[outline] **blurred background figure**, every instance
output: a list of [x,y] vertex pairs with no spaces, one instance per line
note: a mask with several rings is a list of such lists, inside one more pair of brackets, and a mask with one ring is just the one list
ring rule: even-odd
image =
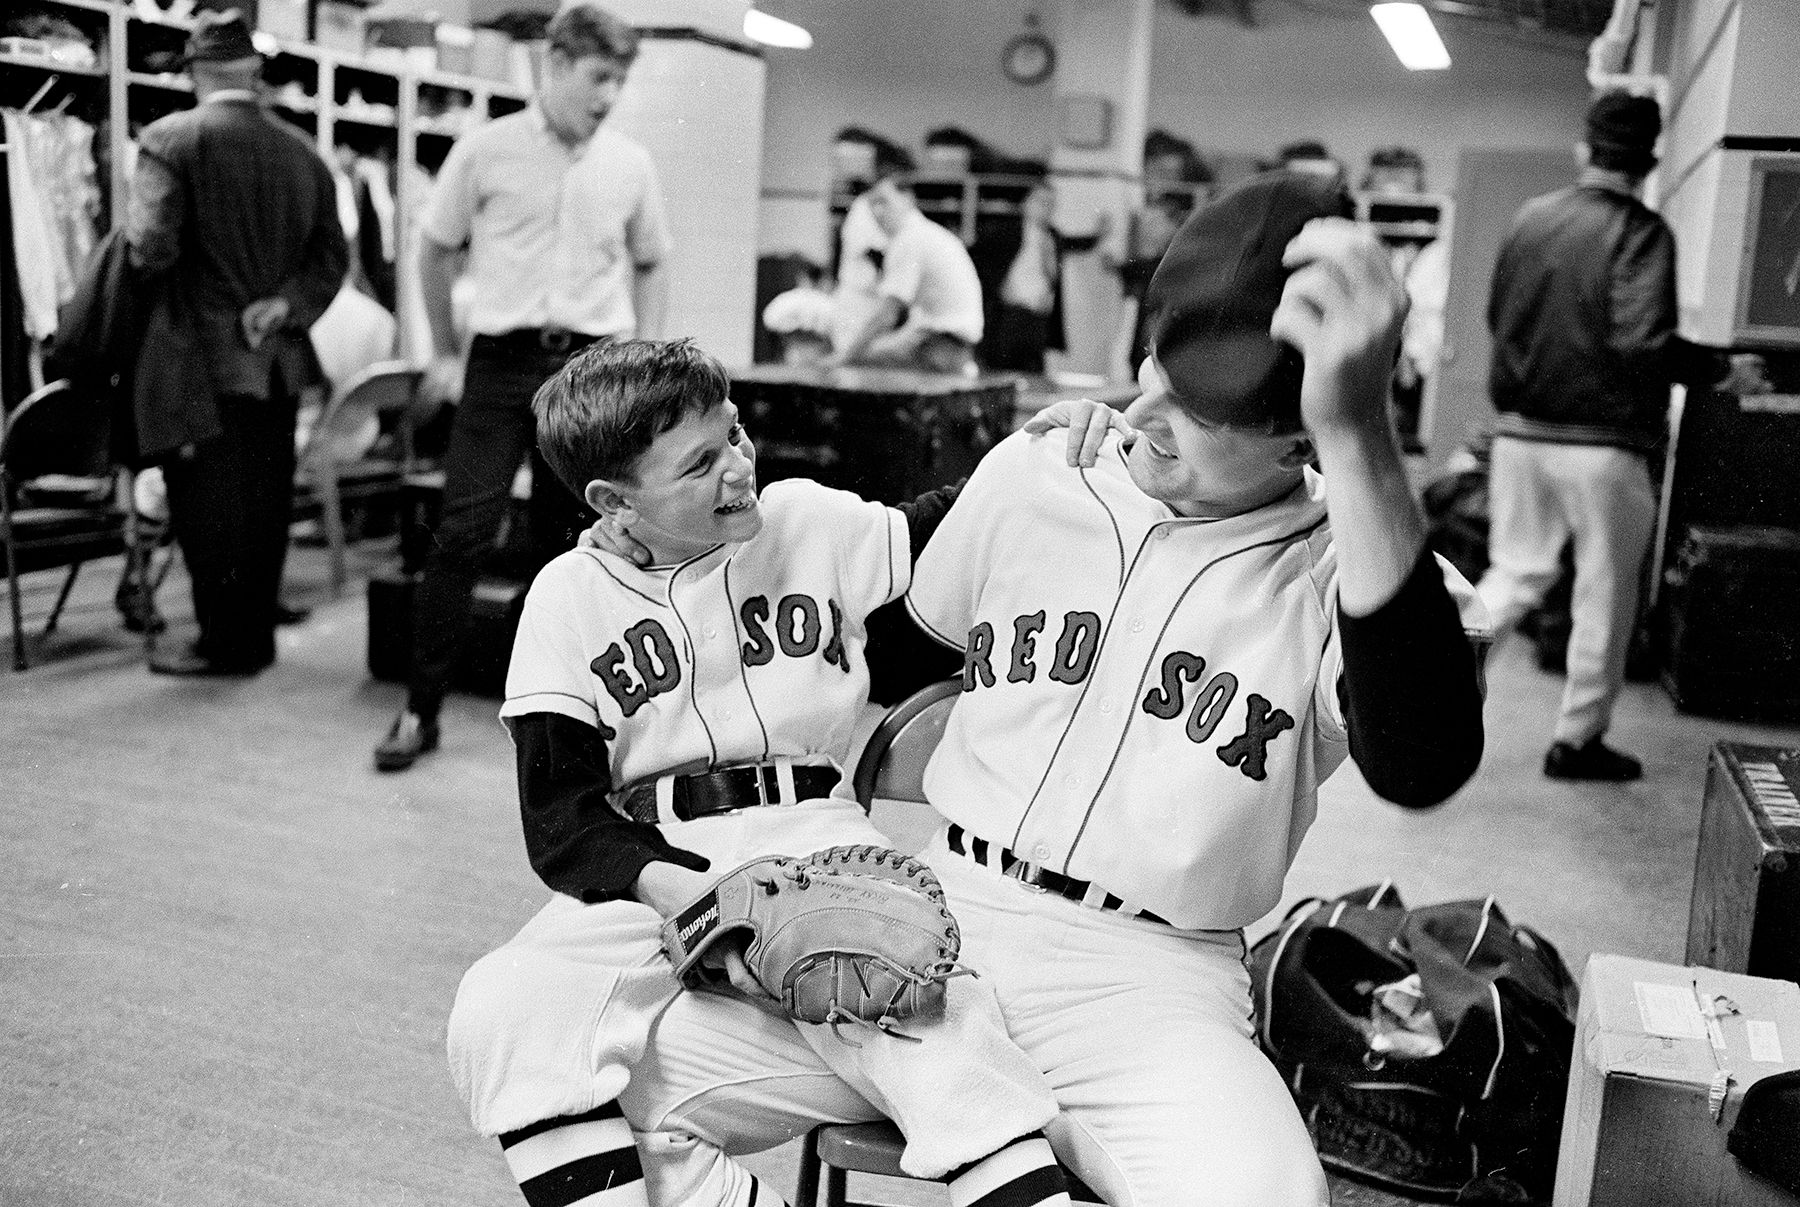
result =
[[850,203],[839,231],[834,296],[836,304],[832,343],[843,347],[878,309],[877,286],[889,237],[876,221],[870,207],[869,188],[882,176],[912,171],[916,164],[910,153],[888,139],[858,126],[840,129],[832,146],[835,178],[867,184]]
[[[333,179],[311,143],[271,116],[260,99],[263,60],[240,11],[202,12],[188,39],[185,58],[198,104],[145,127],[133,176],[128,231],[133,266],[166,279],[166,303],[152,316],[138,360],[139,425],[143,451],[163,458],[169,518],[191,580],[198,637],[157,646],[148,659],[152,672],[179,676],[256,674],[274,662],[279,589],[288,546],[296,458],[295,433],[299,394],[323,376],[306,334],[340,290],[349,264]],[[157,429],[143,421],[148,412],[158,416]]]
[[1656,100],[1611,91],[1596,98],[1588,110],[1576,184],[1526,202],[1503,245],[1493,278],[1487,316],[1494,341],[1489,390],[1499,419],[1492,455],[1490,566],[1477,588],[1498,637],[1511,629],[1559,577],[1563,544],[1573,540],[1575,571],[1566,686],[1543,774],[1557,779],[1627,781],[1641,776],[1641,763],[1603,743],[1621,687],[1657,512],[1648,461],[1665,441],[1670,382],[1739,393],[1768,391],[1760,358],[1690,342],[1678,334],[1674,237],[1666,221],[1640,201],[1644,179],[1659,161],[1654,149],[1663,124]]
[[998,262],[1006,265],[988,314],[987,333],[981,349],[981,359],[986,368],[1040,375],[1045,372],[1046,351],[1066,349],[1063,291],[1063,257],[1093,250],[1110,230],[1106,215],[1102,212],[1092,233],[1078,236],[1064,234],[1052,224],[1055,196],[1052,185],[1047,180],[1034,186],[1024,199],[1018,246],[999,249]]
[[[1395,271],[1407,289],[1410,305],[1403,331],[1401,354],[1396,364],[1391,401],[1394,425],[1406,453],[1421,453],[1420,426],[1427,380],[1436,372],[1443,343],[1444,313],[1449,287],[1448,242],[1438,237],[1388,239]],[[1370,197],[1415,197],[1426,193],[1424,161],[1416,150],[1401,145],[1374,149],[1359,188]]]
[[762,324],[779,339],[781,363],[795,365],[822,364],[830,355],[837,308],[831,284],[817,264],[807,261],[799,266],[799,279],[794,286],[772,298],[762,311]]
[[1322,143],[1316,140],[1299,140],[1283,146],[1277,153],[1277,166],[1285,169],[1319,175],[1342,185],[1348,185],[1348,174],[1342,162],[1333,156]]
[[833,352],[832,363],[904,367],[944,373],[972,374],[975,369],[974,349],[984,333],[984,311],[979,277],[962,239],[920,212],[909,175],[896,172],[878,178],[867,194],[871,215],[888,240],[876,293],[877,306]]
[[1133,379],[1147,352],[1147,321],[1142,304],[1151,276],[1173,236],[1198,203],[1210,195],[1214,174],[1212,168],[1189,141],[1157,128],[1146,135],[1143,147],[1144,205],[1130,216],[1126,233],[1124,257],[1112,266],[1119,276],[1124,301],[1112,364],[1124,363],[1127,377]]

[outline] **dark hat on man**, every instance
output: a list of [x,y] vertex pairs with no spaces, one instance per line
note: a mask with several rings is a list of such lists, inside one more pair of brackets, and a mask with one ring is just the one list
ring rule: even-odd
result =
[[1282,261],[1285,246],[1314,218],[1352,215],[1352,201],[1341,185],[1316,174],[1279,170],[1253,177],[1195,213],[1177,232],[1152,277],[1144,303],[1150,314],[1150,346],[1175,392],[1192,411],[1207,422],[1286,433],[1301,430],[1299,402],[1303,363],[1297,350],[1270,337],[1269,327],[1289,274]]
[[186,44],[184,62],[191,63],[199,61],[230,62],[260,56],[245,18],[238,8],[222,10],[204,10],[197,14]]
[[1587,115],[1585,140],[1595,162],[1603,166],[1636,174],[1647,174],[1658,162],[1654,148],[1662,127],[1660,108],[1653,98],[1613,91],[1601,94],[1591,104]]

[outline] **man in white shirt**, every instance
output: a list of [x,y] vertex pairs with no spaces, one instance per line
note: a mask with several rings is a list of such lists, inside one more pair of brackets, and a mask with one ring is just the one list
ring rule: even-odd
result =
[[834,363],[871,364],[965,374],[974,372],[973,348],[982,337],[984,320],[980,281],[967,250],[956,235],[920,213],[909,178],[891,173],[878,179],[868,193],[871,214],[889,239],[878,289],[879,305],[835,353]]
[[[374,754],[379,770],[401,771],[438,744],[438,712],[461,646],[481,557],[495,542],[518,468],[528,453],[533,463],[532,542],[539,565],[570,546],[592,518],[537,454],[531,397],[572,353],[597,340],[659,335],[667,300],[666,259],[671,247],[655,167],[642,146],[603,126],[637,51],[637,32],[599,7],[583,3],[564,8],[549,24],[544,68],[532,106],[472,130],[450,150],[423,224],[422,287],[435,352],[422,388],[445,398],[460,398],[446,455],[442,514],[414,603],[410,698]],[[454,331],[451,290],[465,271],[473,284],[472,343],[464,361]]]

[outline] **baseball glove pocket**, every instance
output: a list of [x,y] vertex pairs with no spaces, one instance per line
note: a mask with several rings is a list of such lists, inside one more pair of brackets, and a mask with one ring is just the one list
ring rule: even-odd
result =
[[917,862],[883,848],[831,848],[804,859],[766,856],[731,870],[664,924],[661,940],[686,988],[729,992],[704,957],[718,943],[741,941],[744,960],[756,982],[797,1022],[868,1025],[899,1036],[896,1024],[912,1018],[932,1018],[943,1014],[945,981],[961,973],[959,933],[934,879]]

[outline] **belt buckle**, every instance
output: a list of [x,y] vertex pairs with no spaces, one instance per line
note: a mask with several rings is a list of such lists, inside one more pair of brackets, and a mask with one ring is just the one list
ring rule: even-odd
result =
[[1031,864],[1021,859],[1015,861],[1012,866],[1004,871],[1003,875],[1016,881],[1023,887],[1036,893],[1048,893],[1050,890],[1040,882],[1043,869],[1037,865]]
[[554,354],[566,353],[572,344],[573,334],[569,329],[557,327],[541,328],[538,334],[540,347]]
[[779,782],[775,778],[775,767],[767,764],[755,764],[752,768],[758,796],[758,805],[764,807],[780,803],[779,799]]

